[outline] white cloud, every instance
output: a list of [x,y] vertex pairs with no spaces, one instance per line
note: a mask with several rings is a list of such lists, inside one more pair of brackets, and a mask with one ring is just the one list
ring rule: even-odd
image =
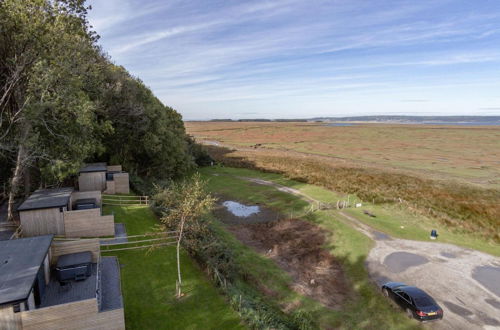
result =
[[[228,112],[248,113],[252,106],[268,101],[278,113],[291,97],[297,101],[289,106],[300,110],[311,100],[323,100],[319,108],[328,108],[328,103],[341,99],[361,100],[360,95],[371,97],[385,95],[400,106],[416,106],[398,101],[402,99],[435,99],[435,95],[420,96],[417,92],[432,86],[454,90],[459,98],[485,97],[492,88],[487,88],[475,96],[462,92],[467,86],[460,82],[486,83],[486,87],[494,85],[495,70],[483,70],[484,65],[494,67],[500,60],[500,32],[499,14],[490,8],[477,7],[471,12],[465,0],[406,1],[386,0],[374,3],[360,0],[264,1],[248,2],[156,1],[146,4],[133,0],[118,1],[114,0],[96,1],[104,5],[96,6],[91,21],[102,35],[102,44],[116,62],[123,65],[146,82],[165,103],[175,105],[181,112],[192,111],[194,106],[204,104],[213,109],[220,108]],[[391,94],[395,89],[404,94],[400,97]],[[372,101],[368,106],[376,107]],[[450,95],[442,95],[443,100]]]

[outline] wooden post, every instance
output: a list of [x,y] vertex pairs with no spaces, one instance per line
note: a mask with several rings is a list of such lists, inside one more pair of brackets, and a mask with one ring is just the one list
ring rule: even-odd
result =
[[19,313],[14,313],[14,311],[12,305],[8,305],[5,307],[0,307],[0,324],[2,329],[9,330],[18,330],[22,329],[22,325],[21,320],[19,316]]

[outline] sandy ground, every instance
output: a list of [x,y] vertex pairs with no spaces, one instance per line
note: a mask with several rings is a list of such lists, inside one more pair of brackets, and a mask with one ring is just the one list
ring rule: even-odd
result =
[[[388,281],[397,281],[417,286],[431,294],[444,310],[444,318],[440,321],[425,323],[425,328],[436,329],[500,329],[500,258],[476,251],[438,242],[427,242],[415,241],[393,238],[386,234],[375,230],[347,214],[339,212],[347,222],[375,241],[375,245],[367,257],[366,266],[372,279],[379,285]],[[315,201],[311,197],[303,195],[300,191],[264,180],[240,177],[251,182],[273,186],[282,191],[298,195],[309,201]]]

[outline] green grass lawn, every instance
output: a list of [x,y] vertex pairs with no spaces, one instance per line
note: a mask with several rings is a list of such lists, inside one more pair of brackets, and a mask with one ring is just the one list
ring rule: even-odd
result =
[[103,214],[114,214],[115,223],[124,223],[128,236],[139,235],[152,232],[156,224],[159,224],[157,218],[150,208],[145,206],[103,206]]
[[[485,252],[500,257],[500,245],[487,241],[483,238],[469,233],[465,233],[453,228],[450,228],[437,220],[411,211],[406,206],[385,204],[374,204],[364,201],[362,208],[351,208],[344,211],[378,230],[386,233],[392,236],[407,239],[426,241],[430,241],[429,236],[431,229],[436,229],[439,235],[438,242],[448,243]],[[201,171],[207,178],[214,178],[214,173],[235,176],[243,176],[263,179],[277,183],[296,189],[317,200],[327,203],[334,203],[339,199],[347,199],[346,195],[340,194],[321,187],[286,179],[281,175],[244,169],[224,167],[202,168]],[[245,183],[233,177],[225,179],[231,184],[226,184],[218,180],[211,180],[209,184],[211,188],[237,197],[246,194],[242,187]],[[283,194],[290,195],[283,200],[291,199],[290,194],[280,192],[271,187],[262,186],[253,191],[266,191],[266,195]],[[267,198],[260,194],[251,194],[246,200],[253,202],[261,202]],[[369,217],[363,213],[365,209],[376,215],[376,218]],[[349,195],[352,204],[359,200],[355,195]],[[295,211],[300,209],[302,204],[296,200]],[[283,202],[276,204],[283,207]]]
[[[341,328],[350,329],[371,328],[410,329],[419,327],[416,323],[407,319],[403,314],[393,309],[369,280],[364,265],[364,261],[372,245],[371,240],[348,225],[341,221],[336,221],[335,216],[331,211],[319,211],[305,217],[305,219],[316,223],[330,233],[326,248],[344,265],[344,269],[353,289],[353,293],[342,310],[336,311],[329,309],[309,298],[301,296],[290,289],[292,279],[271,260],[257,253],[237,240],[234,236],[225,230],[222,224],[218,225],[219,237],[230,245],[236,259],[252,276],[256,287],[264,288],[273,292],[268,298],[278,305],[288,305],[295,302],[296,307],[295,311],[307,311],[318,321],[322,328]],[[308,204],[296,196],[280,191],[273,187],[254,184],[231,176],[221,175],[226,174],[257,177],[281,183],[299,189],[305,188],[312,194],[331,197],[333,193],[319,191],[315,188],[281,178],[277,175],[262,173],[254,171],[224,168],[201,169],[203,177],[208,181],[208,188],[213,192],[245,202],[259,203],[275,209],[285,215],[293,213],[299,214],[308,208]]]
[[[176,250],[174,246],[167,246],[148,251],[144,249],[103,253],[103,255],[118,255],[121,267],[121,274],[122,292],[124,297],[126,325],[127,329],[245,329],[238,315],[228,304],[216,288],[211,284],[202,271],[189,257],[183,250],[181,254],[181,267],[183,276],[184,290],[186,296],[179,300],[174,297],[177,276],[176,257]],[[148,207],[128,206],[124,207],[116,206],[108,206],[103,210],[107,214],[114,213],[116,222],[125,223],[128,235],[138,235],[151,232],[154,225],[158,223],[156,217]]]

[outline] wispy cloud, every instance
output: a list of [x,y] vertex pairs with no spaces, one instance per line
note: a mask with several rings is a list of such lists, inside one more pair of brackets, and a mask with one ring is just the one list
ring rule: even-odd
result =
[[357,104],[359,111],[413,111],[419,106],[434,107],[441,112],[448,101],[452,112],[473,112],[486,101],[493,100],[500,85],[500,3],[492,2],[479,6],[465,0],[441,0],[429,1],[385,0],[374,3],[361,0],[322,0],[300,1],[296,0],[243,2],[163,1],[118,0],[95,1],[94,11],[91,15],[91,22],[102,36],[101,42],[113,59],[141,77],[166,104],[172,105],[187,116],[207,116],[207,110],[216,117],[247,116],[296,116],[306,110],[312,115],[324,115],[328,111]]

